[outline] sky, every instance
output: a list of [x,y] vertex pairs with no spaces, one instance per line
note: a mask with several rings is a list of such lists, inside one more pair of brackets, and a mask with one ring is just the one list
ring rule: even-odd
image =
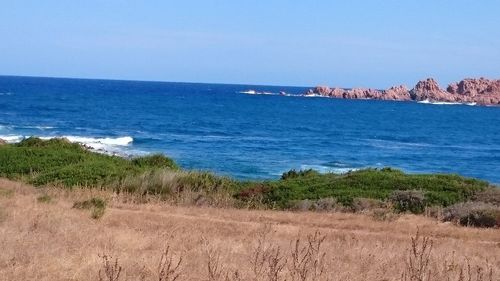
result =
[[40,76],[194,82],[304,86],[325,85],[347,87],[367,87],[384,88],[398,84],[412,86],[419,80],[433,76],[443,85],[468,77],[500,78],[500,0],[467,1],[463,0],[352,0],[346,1],[324,0],[297,1],[293,0],[242,0],[212,1],[208,0],[142,1],[112,0],[60,1],[46,0],[42,1],[0,0],[0,75]]

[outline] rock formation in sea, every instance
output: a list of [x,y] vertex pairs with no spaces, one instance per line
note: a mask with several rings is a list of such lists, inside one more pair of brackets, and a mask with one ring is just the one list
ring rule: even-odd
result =
[[351,89],[335,88],[331,88],[323,86],[319,86],[309,90],[303,95],[308,96],[319,96],[335,98],[352,99],[373,99],[388,100],[411,101],[445,102],[462,103],[476,103],[482,105],[500,105],[500,80],[491,80],[483,78],[475,79],[465,79],[459,82],[450,84],[446,90],[442,89],[434,79],[428,78],[417,83],[414,88],[410,90],[405,85],[395,86],[385,90],[381,90],[366,88],[355,88]]
[[456,96],[461,97],[468,98],[472,102],[477,102],[478,104],[491,105],[500,105],[500,80],[491,80],[483,78],[478,79],[465,79],[457,83],[450,84],[447,89],[447,92]]
[[396,100],[407,101],[411,100],[410,92],[409,91],[407,87],[403,85],[398,85],[400,86],[394,86],[386,90],[384,90],[382,96],[381,94],[381,99],[388,100]]

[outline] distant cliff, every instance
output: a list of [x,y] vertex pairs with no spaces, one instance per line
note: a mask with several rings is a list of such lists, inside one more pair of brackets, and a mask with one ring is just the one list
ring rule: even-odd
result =
[[307,91],[303,96],[319,96],[335,98],[352,99],[372,99],[387,100],[410,101],[444,102],[457,103],[475,103],[479,105],[493,105],[500,106],[500,80],[492,80],[483,78],[475,79],[465,79],[457,83],[453,83],[448,86],[446,90],[442,89],[434,79],[431,78],[418,82],[414,88],[410,90],[405,85],[396,86],[385,90],[381,90],[366,88],[355,88],[351,89],[333,88],[322,86],[318,86]]

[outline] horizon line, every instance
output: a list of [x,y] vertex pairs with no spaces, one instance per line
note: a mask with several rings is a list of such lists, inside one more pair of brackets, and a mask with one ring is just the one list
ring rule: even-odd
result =
[[[27,75],[7,74],[0,74],[0,77],[30,78],[56,79],[79,80],[104,81],[129,82],[163,83],[193,84],[204,85],[220,85],[243,86],[277,87],[287,87],[298,88],[311,89],[317,87],[321,87],[325,86],[331,88],[351,89],[358,88],[381,90],[384,90],[374,87],[358,87],[352,86],[348,87],[340,86],[325,85],[320,83],[313,86],[282,85],[272,84],[267,85],[263,84],[232,83],[222,82],[203,82],[181,81],[154,80],[142,79],[131,79],[109,78],[81,77],[48,76]],[[454,82],[449,83],[445,85],[440,83],[438,79],[431,76],[419,79],[416,83],[430,79],[435,80],[440,87],[448,86],[452,83],[456,83],[462,81],[466,79],[485,79],[498,80],[495,78],[487,78],[483,76],[477,77],[466,77]],[[395,86],[408,86],[404,84],[394,84],[388,88]]]
[[128,82],[136,82],[159,83],[169,83],[188,84],[211,85],[221,85],[244,86],[256,86],[279,87],[283,87],[306,88],[312,88],[318,86],[307,86],[285,85],[276,85],[254,84],[237,83],[217,82],[202,82],[180,81],[152,80],[142,79],[130,79],[108,78],[100,78],[78,77],[50,76],[25,75],[7,74],[0,74],[0,77],[28,78],[58,79],[77,80],[84,80],[105,81]]

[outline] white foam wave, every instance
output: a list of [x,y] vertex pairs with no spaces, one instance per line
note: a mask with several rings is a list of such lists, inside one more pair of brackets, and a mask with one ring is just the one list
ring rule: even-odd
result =
[[[68,140],[73,143],[78,143],[83,145],[89,149],[99,152],[110,154],[123,154],[123,148],[128,146],[134,141],[132,137],[128,136],[112,138],[110,137],[101,138],[95,137],[69,136],[41,136],[38,138],[45,140],[57,138],[64,138]],[[0,135],[0,139],[2,139],[9,143],[18,143],[29,136],[15,135],[6,135],[4,136]]]
[[0,92],[0,96],[9,96],[13,94],[14,93],[8,92]]
[[254,95],[252,94],[256,94],[258,93],[254,90],[248,90],[244,91],[240,91],[239,93],[244,94],[249,94]]
[[305,94],[301,95],[302,97],[311,98],[328,98],[328,96],[325,96],[317,94]]
[[16,143],[22,141],[24,138],[24,136],[16,135],[0,135],[0,139],[1,139],[7,142],[8,143]]
[[348,172],[353,171],[359,170],[359,168],[349,167],[341,167],[343,168],[337,167],[332,167],[320,165],[301,165],[300,168],[302,170],[312,169],[317,171],[321,173],[328,173],[343,174]]
[[474,106],[478,104],[474,102],[469,103],[451,102],[438,102],[427,100],[422,100],[424,101],[419,101],[416,103],[424,104],[441,105],[465,105]]
[[263,91],[261,92],[254,90],[247,90],[245,91],[240,91],[239,93],[243,94],[254,95],[274,95],[287,96],[291,96],[290,94],[286,94],[288,93],[282,91],[278,93],[272,92]]
[[26,129],[31,129],[46,130],[55,129],[55,127],[51,126],[13,126],[13,128]]
[[133,142],[133,138],[129,136],[114,138],[96,138],[88,137],[68,136],[64,136],[62,137],[66,138],[72,142],[74,142],[86,144],[99,144],[117,146],[127,146]]
[[[61,138],[65,138],[74,143],[78,143],[86,146],[87,148],[108,153],[117,153],[122,150],[118,147],[128,146],[133,142],[133,138],[129,136],[113,138],[96,138],[92,137],[70,136],[60,136]],[[41,139],[51,139],[55,137],[41,137]]]

